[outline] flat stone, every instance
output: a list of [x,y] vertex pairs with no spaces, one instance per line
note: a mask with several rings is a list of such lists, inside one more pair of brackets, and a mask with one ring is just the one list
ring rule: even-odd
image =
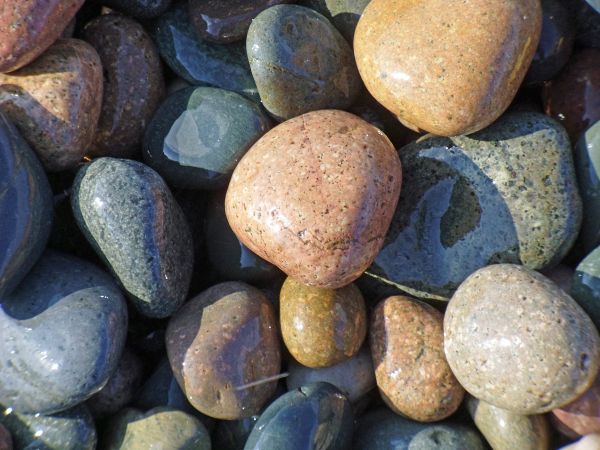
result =
[[25,276],[41,255],[47,243],[52,224],[53,200],[50,186],[42,167],[35,154],[6,116],[0,112],[0,225],[0,237],[0,298],[12,291]]
[[560,432],[572,438],[594,433],[600,433],[600,376],[599,374],[589,389],[571,403],[553,410],[552,415],[553,422]]
[[400,0],[372,0],[365,9],[356,29],[354,45],[357,65],[363,81],[371,94],[383,105],[398,116],[403,124],[417,131],[425,131],[442,136],[453,136],[473,133],[491,124],[508,108],[522,82],[537,47],[542,25],[542,10],[539,0],[512,2],[497,0],[482,2],[465,2],[461,0],[428,0],[417,3]]
[[311,111],[326,109],[345,109],[350,106],[360,90],[361,85],[351,48],[341,35],[326,18],[312,9],[294,5],[277,5],[262,12],[253,20],[248,33],[246,43],[249,62],[263,104],[269,113],[279,120],[283,121]]
[[95,48],[100,57],[104,72],[104,94],[99,122],[94,139],[88,151],[88,155],[97,156],[131,157],[138,153],[144,132],[165,91],[165,85],[160,58],[158,51],[152,40],[140,24],[133,20],[119,15],[109,14],[100,16],[88,23],[83,30],[83,38]]
[[118,280],[137,309],[146,316],[162,318],[170,316],[185,300],[192,275],[193,253],[190,230],[182,211],[162,178],[150,168],[140,162],[106,157],[97,159],[81,168],[73,184],[71,203],[75,217],[79,226],[100,257]]
[[57,40],[69,22],[75,15],[85,0],[20,0],[14,2],[6,3],[0,12],[0,72],[10,72],[18,69],[28,64],[42,53]]
[[243,243],[256,254],[276,265],[288,275],[307,285],[326,288],[338,288],[348,284],[358,277],[371,263],[380,249],[399,197],[402,175],[401,165],[396,151],[382,132],[356,116],[340,111],[329,110],[313,112],[285,122],[267,133],[253,146],[236,167],[227,191],[225,207],[230,226]]
[[300,3],[317,11],[325,16],[340,32],[348,42],[352,45],[354,37],[355,30],[359,20],[364,10],[371,0],[303,0]]
[[190,403],[201,412],[211,417],[228,420],[232,420],[257,414],[274,392],[278,383],[270,378],[279,374],[281,361],[276,318],[272,305],[261,291],[244,283],[226,282],[211,287],[189,301],[170,320],[166,333],[167,352],[175,377]]
[[598,329],[600,329],[600,247],[597,247],[584,258],[577,266],[571,281],[571,294],[573,298],[579,304],[592,320]]
[[210,87],[191,87],[174,92],[164,101],[154,115],[146,130],[143,152],[144,161],[164,177],[167,182],[176,187],[191,189],[220,189],[226,187],[232,172],[238,162],[246,152],[271,126],[270,120],[258,104],[234,92]]
[[584,132],[579,139],[574,149],[574,154],[576,173],[582,200],[584,214],[580,234],[580,239],[585,250],[590,251],[600,244],[600,231],[598,224],[600,221],[600,121],[598,121]]
[[170,6],[173,0],[91,0],[100,4],[134,17],[142,19],[149,19],[157,17],[164,13]]
[[457,379],[469,393],[483,401],[518,414],[541,414],[571,402],[588,389],[596,377],[600,363],[599,335],[591,320],[571,297],[542,275],[524,267],[511,264],[497,264],[478,270],[463,282],[449,302],[444,319],[444,346],[447,359]]
[[74,39],[61,39],[54,44],[32,63],[11,74],[0,74],[0,106],[5,114],[11,119],[37,154],[46,170],[53,171],[72,169],[79,164],[93,140],[100,113],[103,89],[101,61],[97,53],[87,42]]

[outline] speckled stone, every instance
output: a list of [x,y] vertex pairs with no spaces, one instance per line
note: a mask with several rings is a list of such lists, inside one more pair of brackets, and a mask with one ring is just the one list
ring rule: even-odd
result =
[[379,303],[372,313],[369,338],[377,385],[384,402],[395,412],[411,419],[424,422],[439,421],[453,414],[462,402],[464,391],[452,373],[444,355],[443,330],[443,315],[430,305],[403,296],[392,296]]
[[576,302],[544,276],[522,266],[510,264],[499,264],[485,267],[477,271],[464,281],[449,302],[444,319],[444,344],[446,356],[454,374],[464,388],[474,396],[495,406],[520,414],[540,414],[554,409],[572,401],[586,390],[595,379],[600,363],[600,338],[592,322]]
[[95,2],[131,16],[143,19],[148,19],[157,17],[164,13],[168,9],[172,2],[172,0],[93,0]]
[[109,14],[100,16],[87,24],[83,31],[83,38],[93,46],[99,54],[104,72],[104,94],[100,117],[94,140],[88,151],[88,155],[99,156],[131,157],[137,153],[146,127],[164,94],[165,86],[159,54],[153,42],[142,26],[133,20],[119,15]]
[[247,418],[241,419],[234,421],[219,421],[212,435],[213,448],[216,450],[243,450],[248,437],[253,429],[260,416],[255,415]]
[[304,0],[299,3],[314,9],[325,16],[340,32],[348,42],[352,45],[354,37],[355,30],[359,20],[365,8],[372,0]]
[[546,416],[542,415],[519,415],[492,405],[469,396],[466,401],[469,412],[479,430],[494,450],[550,450],[550,430]]
[[575,442],[570,445],[565,446],[560,448],[560,450],[597,450],[600,446],[600,434],[595,433],[584,437]]
[[177,450],[211,450],[210,435],[202,423],[194,417],[184,412],[169,408],[159,407],[145,412],[132,408],[126,408],[111,419],[107,427],[103,440],[105,450],[141,450],[154,449]]
[[0,12],[0,72],[8,72],[16,70],[31,62],[57,40],[69,22],[84,2],[84,0],[21,0],[6,2]]
[[9,431],[0,423],[0,450],[13,450],[13,443],[11,435]]
[[593,433],[600,433],[600,374],[595,380],[591,387],[575,400],[568,404],[552,411],[552,418],[554,423],[561,433],[573,438]]
[[146,131],[143,152],[144,161],[162,175],[169,184],[176,187],[191,189],[219,189],[225,187],[235,166],[248,149],[270,128],[270,120],[257,104],[234,92],[210,87],[190,87],[176,92],[167,98],[155,113]]
[[600,244],[600,227],[597,226],[600,221],[600,121],[598,121],[583,133],[574,149],[574,154],[576,173],[583,204],[583,211],[584,211],[580,236],[583,246],[588,252]]
[[276,381],[266,381],[257,385],[251,384],[280,374],[280,352],[275,314],[271,304],[261,291],[244,283],[227,282],[213,286],[186,303],[170,320],[166,333],[167,353],[175,376],[190,403],[202,413],[215,418],[232,420],[257,414],[266,401],[272,396],[277,385]]
[[520,263],[537,270],[553,266],[565,256],[576,239],[581,220],[582,209],[575,179],[571,148],[565,130],[552,119],[538,113],[517,112],[506,115],[490,127],[473,135],[450,138],[435,137],[411,144],[400,150],[405,176],[403,191],[384,245],[369,273],[416,296],[446,300],[466,277],[483,266],[496,263]]
[[101,61],[95,50],[86,42],[74,39],[64,39],[56,42],[42,55],[29,65],[11,74],[0,74],[0,107],[15,124],[35,151],[46,169],[50,171],[56,171],[74,168],[81,160],[93,139],[101,108],[103,87]]
[[0,230],[0,298],[11,292],[24,277],[41,255],[46,245],[52,225],[53,203],[51,189],[41,164],[32,150],[6,116],[0,111]]
[[576,268],[571,283],[571,295],[590,317],[600,331],[600,247],[597,247],[582,260]]
[[341,35],[324,16],[311,9],[295,5],[277,5],[262,12],[253,20],[248,33],[246,43],[249,62],[263,104],[269,113],[279,120],[283,121],[311,111],[326,109],[344,109],[350,106],[360,90],[361,84],[350,47]]
[[96,430],[92,416],[83,404],[69,410],[51,415],[27,414],[20,414],[14,411],[8,413],[0,414],[0,422],[11,432],[15,450],[92,450],[96,449],[97,437]]
[[546,114],[557,119],[565,128],[571,137],[572,142],[576,142],[584,131],[600,119],[600,63],[600,49],[583,49],[574,53],[562,72],[555,79],[544,85],[543,93],[544,106]]
[[0,403],[17,411],[27,413],[49,413],[66,409],[78,404],[102,388],[116,368],[124,346],[127,327],[127,312],[124,299],[110,276],[93,265],[77,258],[48,250],[13,293],[2,297],[0,312]]
[[277,450],[281,449],[292,450],[318,449],[327,450],[344,450],[349,448],[351,444],[353,420],[350,404],[344,395],[333,385],[326,383],[314,383],[289,392],[275,400],[261,415],[246,443],[244,450]]
[[233,230],[243,243],[254,252],[277,266],[290,276],[305,284],[325,288],[339,288],[353,281],[370,265],[381,247],[400,193],[402,171],[397,153],[389,141],[381,131],[354,115],[340,111],[327,110],[309,113],[281,124],[266,134],[253,146],[236,167],[228,189],[225,204],[227,218]]
[[500,0],[469,2],[461,0],[429,0],[418,2],[399,0],[372,0],[365,9],[356,29],[354,47],[358,69],[367,88],[378,101],[397,115],[403,124],[414,130],[422,130],[443,136],[452,136],[472,133],[489,125],[503,113],[512,101],[525,75],[537,47],[542,25],[542,9],[538,0],[511,2]]
[[219,0],[189,0],[189,12],[191,20],[201,38],[218,43],[224,44],[242,40],[245,38],[251,22],[260,12],[272,6],[283,3],[292,3],[294,0],[230,0],[226,2]]
[[363,346],[363,348],[354,356],[338,364],[329,367],[316,369],[307,367],[300,364],[293,360],[289,361],[288,366],[289,375],[286,379],[287,387],[290,391],[311,383],[320,382],[327,382],[337,387],[352,403],[356,402],[368,392],[376,387],[373,365],[370,352],[367,346]]
[[192,274],[193,256],[190,230],[182,211],[162,178],[150,168],[136,161],[112,158],[99,158],[81,168],[73,184],[71,203],[78,224],[96,251],[102,258],[123,287],[136,308],[143,314],[150,317],[168,317],[182,304],[186,297]]
[[465,450],[483,450],[487,448],[479,433],[470,426],[449,421],[433,424],[424,424],[403,418],[386,408],[371,411],[361,418],[355,431],[352,449],[357,450]]
[[258,92],[250,68],[245,49],[244,43],[238,43],[226,45],[216,44],[199,39],[196,31],[190,21],[185,2],[181,3],[163,15],[157,20],[153,30],[153,36],[163,60],[178,75],[193,85],[209,85],[237,92],[253,99],[258,99]]

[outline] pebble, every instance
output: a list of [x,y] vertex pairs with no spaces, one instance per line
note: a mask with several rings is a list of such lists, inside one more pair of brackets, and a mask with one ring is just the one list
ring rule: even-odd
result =
[[278,383],[271,378],[280,373],[280,352],[276,317],[272,305],[262,292],[252,286],[238,282],[226,282],[211,287],[189,301],[170,320],[166,334],[167,352],[175,377],[190,403],[201,412],[211,417],[228,420],[233,420],[257,414],[274,392]]
[[77,223],[98,254],[121,284],[136,308],[145,316],[162,318],[170,316],[185,301],[192,274],[193,256],[190,230],[182,211],[162,178],[150,168],[137,161],[104,157],[96,159],[80,169],[74,182],[71,203]]
[[0,298],[12,291],[24,277],[41,255],[47,243],[52,224],[53,202],[50,186],[39,160],[15,127],[1,111],[0,113],[0,193],[0,215],[1,219],[0,250]]
[[364,10],[371,0],[302,0],[301,4],[316,10],[327,18],[340,32],[347,41],[352,45],[354,38],[355,29]]
[[370,344],[377,385],[384,401],[393,411],[408,418],[423,422],[438,421],[448,417],[456,411],[464,398],[464,391],[452,373],[444,354],[443,329],[443,315],[430,305],[403,296],[391,296],[379,303],[372,312],[370,328]]
[[143,156],[146,163],[157,171],[171,186],[188,189],[220,189],[226,187],[235,166],[250,147],[265,133],[270,129],[271,121],[256,103],[234,92],[210,87],[191,87],[177,91],[168,97],[159,107],[148,126],[144,140]]
[[307,285],[326,288],[339,288],[355,280],[371,263],[380,249],[399,197],[402,175],[401,165],[396,151],[382,132],[356,116],[341,111],[325,110],[306,114],[279,125],[263,136],[242,159],[234,171],[226,196],[225,207],[229,224],[240,240],[253,252],[282,269],[287,275]]
[[124,13],[128,15],[142,19],[149,19],[157,17],[164,13],[168,9],[172,2],[172,0],[91,0],[100,4]]
[[11,74],[0,74],[0,106],[6,115],[13,121],[24,137],[36,152],[47,171],[59,171],[74,168],[79,164],[93,140],[101,109],[103,87],[101,61],[96,51],[86,42],[75,39],[61,39],[54,44],[32,63]]
[[327,367],[343,362],[356,354],[364,341],[367,329],[367,320],[365,303],[362,294],[353,283],[338,289],[317,288],[304,285],[288,277],[281,288],[280,299],[280,320],[281,332],[285,345],[292,356],[303,365],[313,368]]
[[21,0],[6,3],[0,12],[0,58],[0,73],[15,71],[34,60],[59,38],[62,32],[84,2],[84,0]]
[[565,131],[556,121],[538,113],[517,112],[507,114],[493,125],[476,134],[451,138],[435,137],[411,144],[400,150],[405,175],[402,194],[385,243],[369,272],[415,296],[446,300],[466,277],[483,266],[496,263],[521,263],[535,270],[552,267],[566,255],[576,239],[581,222],[582,208],[575,179],[571,148]]
[[92,264],[69,255],[47,251],[15,291],[3,297],[0,312],[0,403],[19,412],[45,414],[63,410],[77,405],[102,388],[116,368],[124,346],[127,327],[127,311],[123,297],[111,277]]
[[101,112],[94,140],[88,150],[88,155],[97,156],[131,157],[138,153],[144,132],[165,91],[165,85],[160,58],[156,46],[141,25],[132,19],[119,15],[109,14],[100,16],[87,24],[83,31],[83,38],[95,48],[100,57],[104,72],[104,93]]
[[586,256],[577,266],[571,281],[571,295],[589,316],[600,331],[600,247],[597,247]]
[[525,267],[511,264],[499,264],[485,267],[475,272],[464,281],[449,302],[444,319],[444,343],[446,356],[454,374],[461,384],[469,393],[483,401],[518,414],[541,414],[571,402],[588,389],[596,377],[600,363],[599,335],[591,320],[571,298],[547,278]]
[[466,2],[462,0],[426,0],[417,4],[400,0],[372,0],[364,11],[356,29],[354,48],[359,72],[369,92],[384,106],[397,115],[400,121],[409,128],[442,136],[453,136],[473,133],[493,123],[509,106],[525,76],[538,44],[542,26],[542,11],[539,0],[512,2],[497,0],[486,2]]
[[561,433],[571,438],[575,438],[592,433],[600,433],[600,376],[599,374],[589,389],[571,403],[553,410],[552,415],[553,422]]
[[492,405],[469,396],[466,402],[469,412],[479,430],[494,450],[550,450],[550,430],[546,416],[542,415],[519,415]]
[[302,450],[309,449],[334,450],[347,450],[351,444],[353,420],[350,404],[344,395],[332,385],[327,383],[314,383],[291,391],[283,395],[273,402],[261,415],[253,429],[245,445],[244,450]]

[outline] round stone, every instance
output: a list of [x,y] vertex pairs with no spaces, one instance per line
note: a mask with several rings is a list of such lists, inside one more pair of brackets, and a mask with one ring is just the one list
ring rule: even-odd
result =
[[452,370],[463,387],[474,396],[493,405],[518,414],[540,414],[569,403],[583,393],[592,383],[598,373],[600,352],[600,338],[591,320],[573,299],[544,276],[522,266],[507,264],[498,264],[479,269],[462,283],[448,304],[444,320],[444,343],[446,356]]
[[276,265],[291,277],[307,285],[326,288],[339,288],[355,280],[371,263],[381,248],[400,193],[402,170],[397,152],[383,133],[358,117],[342,111],[325,110],[306,114],[277,126],[262,137],[246,154],[235,169],[226,195],[225,206],[227,218],[231,227],[242,243],[259,256]]
[[592,250],[600,244],[600,228],[597,226],[600,221],[600,119],[582,134],[577,143],[574,149],[574,154],[576,173],[582,199],[583,211],[584,211],[580,235],[580,239],[584,247],[588,252]]
[[599,374],[589,389],[571,403],[556,409],[552,411],[553,421],[561,433],[573,438],[594,433],[600,433],[600,376]]

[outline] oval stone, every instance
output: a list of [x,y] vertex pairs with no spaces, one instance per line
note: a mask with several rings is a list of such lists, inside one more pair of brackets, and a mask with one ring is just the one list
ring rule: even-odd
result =
[[587,255],[577,266],[571,281],[571,294],[573,298],[583,309],[589,316],[594,323],[596,328],[600,329],[600,245]]
[[176,379],[192,405],[204,414],[215,418],[232,420],[257,414],[274,392],[277,384],[273,379],[280,372],[280,352],[275,313],[271,304],[264,294],[254,287],[238,282],[227,282],[211,287],[185,304],[170,320],[166,333],[167,353]]
[[462,402],[464,392],[449,367],[444,354],[443,331],[443,315],[432,306],[401,296],[392,296],[379,303],[372,313],[370,329],[370,344],[377,385],[384,401],[394,412],[414,420],[425,422],[442,420],[455,412]]
[[600,433],[600,376],[599,374],[589,389],[571,403],[556,409],[552,411],[553,421],[561,433],[573,438],[593,433]]
[[346,398],[337,388],[327,383],[314,383],[289,392],[275,400],[261,415],[246,443],[244,450],[303,450],[311,448],[326,450],[341,450],[348,449],[351,444],[353,420],[350,404]]
[[338,289],[317,288],[304,285],[288,277],[281,288],[280,299],[280,321],[282,337],[289,352],[300,363],[308,367],[316,368],[332,366],[350,358],[358,352],[366,336],[367,326],[366,308],[361,292],[353,283]]
[[130,157],[137,153],[146,127],[164,94],[165,86],[159,54],[153,42],[142,26],[133,20],[119,15],[109,14],[100,16],[87,24],[83,31],[83,38],[93,46],[99,54],[104,72],[104,94],[99,122],[94,139],[88,151],[88,155],[101,156]]
[[246,43],[249,62],[263,104],[269,113],[281,121],[289,119],[311,111],[323,109],[345,109],[351,105],[361,86],[360,79],[354,62],[351,48],[341,35],[324,16],[309,8],[293,5],[277,5],[262,12],[253,20],[248,33]]
[[0,298],[12,291],[32,267],[41,255],[46,245],[52,225],[53,207],[53,200],[50,186],[39,160],[14,126],[1,111],[0,113],[0,231]]
[[495,406],[520,414],[537,414],[544,413],[573,401],[591,385],[597,375],[600,362],[600,338],[592,322],[575,301],[544,276],[522,266],[507,264],[497,264],[480,269],[464,281],[449,302],[444,319],[444,343],[446,356],[452,370],[463,387],[474,396]]
[[145,134],[143,154],[145,162],[163,176],[167,182],[176,187],[191,189],[219,189],[225,187],[237,163],[246,152],[270,127],[270,120],[257,104],[234,92],[208,87],[191,87],[175,92],[162,103],[149,124]]
[[183,213],[162,178],[150,168],[136,161],[104,157],[97,159],[81,168],[73,184],[71,203],[77,223],[98,254],[104,261],[123,287],[136,308],[143,314],[150,317],[168,317],[182,304],[186,297],[192,274],[193,254],[190,230]]
[[372,0],[365,9],[356,29],[354,44],[356,60],[360,74],[369,92],[383,105],[398,116],[403,124],[417,131],[425,131],[442,136],[453,136],[472,133],[486,127],[498,118],[511,103],[525,75],[537,47],[542,26],[542,12],[539,0],[526,0],[515,2],[480,0],[466,2],[462,0],[429,0],[418,2],[399,0]]
[[399,197],[402,175],[400,160],[393,146],[381,131],[354,115],[337,110],[325,110],[306,114],[283,123],[263,136],[242,159],[234,171],[226,196],[225,207],[229,223],[240,240],[256,254],[276,265],[288,275],[307,285],[326,288],[339,288],[352,282],[371,264],[381,247]]
[[24,137],[36,152],[45,168],[50,171],[57,171],[75,168],[82,159],[93,140],[101,109],[103,87],[101,62],[97,52],[86,42],[75,39],[61,39],[54,44],[32,63],[11,74],[0,74],[0,107],[19,129]]
[[597,226],[600,221],[600,119],[583,133],[574,149],[574,153],[576,173],[583,204],[583,217],[580,235],[580,239],[585,249],[590,251],[600,244],[600,227]]

